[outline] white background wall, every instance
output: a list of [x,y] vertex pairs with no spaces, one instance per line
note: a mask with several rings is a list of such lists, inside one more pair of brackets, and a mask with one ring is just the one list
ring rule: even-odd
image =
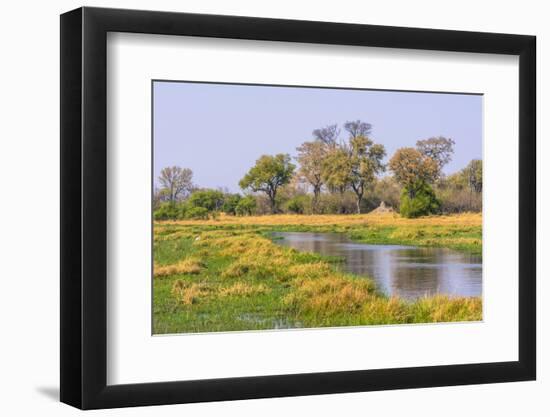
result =
[[[0,177],[3,200],[0,206],[0,295],[0,398],[0,409],[3,415],[76,415],[76,410],[58,403],[59,222],[59,14],[82,5],[76,1],[63,0],[55,2],[4,2],[1,15],[0,162]],[[550,154],[549,145],[541,139],[548,133],[548,124],[542,117],[550,95],[550,85],[543,73],[549,74],[550,33],[544,1],[478,1],[464,0],[457,2],[406,0],[389,2],[296,0],[259,1],[251,0],[197,0],[179,1],[159,0],[87,1],[85,5],[316,20],[529,34],[538,36],[538,95],[539,233],[538,337],[539,360],[537,382],[336,395],[99,411],[93,415],[156,415],[238,416],[315,414],[319,416],[340,414],[401,415],[415,416],[516,415],[542,416],[549,414],[550,368],[548,357],[550,329],[546,321],[550,312],[550,286],[547,280],[550,270],[544,259],[550,249],[550,222],[540,214],[550,210],[550,191],[542,189],[550,178],[550,165],[543,162]]]

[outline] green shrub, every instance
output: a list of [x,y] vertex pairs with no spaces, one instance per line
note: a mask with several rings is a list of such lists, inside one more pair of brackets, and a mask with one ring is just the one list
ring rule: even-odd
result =
[[400,214],[404,217],[413,218],[438,213],[440,208],[440,203],[430,185],[422,181],[417,181],[413,186],[402,190],[400,208]]
[[289,199],[285,204],[285,206],[286,210],[292,213],[299,214],[304,214],[305,211],[309,201],[308,202],[308,197],[304,195],[299,195]]
[[238,203],[235,209],[235,213],[240,216],[251,215],[253,214],[256,208],[256,201],[254,197],[252,196],[246,196],[242,198],[241,198]]
[[213,211],[221,209],[224,200],[224,196],[222,192],[215,190],[199,190],[192,193],[188,200],[188,204],[192,207],[199,208],[204,208],[208,211]]
[[190,207],[186,210],[185,215],[185,217],[189,219],[200,219],[207,220],[209,216],[209,212],[207,208],[201,207]]
[[174,220],[180,218],[180,210],[178,206],[174,203],[170,202],[165,202],[160,204],[159,209],[155,210],[153,215],[155,220]]
[[221,210],[227,214],[234,215],[236,215],[236,209],[238,204],[242,197],[238,194],[227,194],[224,199],[224,201]]

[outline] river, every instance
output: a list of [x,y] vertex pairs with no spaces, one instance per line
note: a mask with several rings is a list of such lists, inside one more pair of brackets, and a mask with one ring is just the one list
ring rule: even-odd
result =
[[302,251],[342,257],[346,260],[340,265],[344,271],[373,278],[381,290],[388,295],[394,295],[408,299],[414,299],[427,295],[444,294],[452,296],[480,296],[482,292],[482,260],[480,256],[443,248],[433,248],[395,245],[378,245],[355,242],[343,234],[333,233],[277,232],[273,234],[275,243]]

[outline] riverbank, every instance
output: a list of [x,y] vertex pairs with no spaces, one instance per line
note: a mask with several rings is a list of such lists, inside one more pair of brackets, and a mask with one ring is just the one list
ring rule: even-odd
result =
[[[387,214],[375,216],[364,215],[350,216],[272,216],[233,218],[223,216],[216,220],[154,223],[154,333],[206,332],[284,328],[465,321],[482,320],[481,298],[436,296],[419,299],[413,302],[387,297],[379,293],[372,280],[343,273],[334,266],[337,260],[276,245],[266,235],[272,231],[303,231],[307,228],[313,228],[317,231],[335,231],[353,234],[357,240],[370,239],[422,239],[429,244],[449,242],[469,249],[474,243],[465,239],[479,239],[478,246],[481,251],[481,216],[477,220],[474,215],[453,216],[412,220],[391,218]],[[427,229],[422,236],[417,234]]]
[[353,240],[364,243],[438,247],[445,247],[468,252],[478,255],[482,255],[482,213],[470,213],[442,216],[432,216],[415,219],[406,219],[394,213],[384,213],[382,214],[338,215],[273,215],[238,217],[222,215],[215,219],[197,221],[193,220],[170,222],[163,222],[164,225],[181,226],[200,226],[226,230],[241,229],[272,231],[305,232],[323,232],[344,233]]

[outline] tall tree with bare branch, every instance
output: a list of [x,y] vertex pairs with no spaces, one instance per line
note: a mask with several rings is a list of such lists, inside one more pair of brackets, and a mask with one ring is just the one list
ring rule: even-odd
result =
[[358,136],[350,139],[349,146],[349,172],[348,176],[350,185],[356,196],[356,201],[357,213],[361,214],[361,204],[367,188],[373,185],[376,177],[379,173],[383,172],[385,168],[382,161],[386,154],[384,146],[380,144],[376,144],[371,140],[364,136]]
[[318,205],[322,187],[324,183],[323,174],[323,162],[327,154],[328,145],[318,139],[317,141],[305,142],[297,148],[298,153],[297,160],[300,165],[298,173],[299,176],[312,187],[313,193],[312,209],[314,213],[318,213]]
[[440,177],[444,166],[451,161],[454,150],[455,141],[450,138],[446,138],[442,136],[434,137],[417,141],[416,145],[419,152],[435,161],[438,167],[438,177]]
[[329,125],[325,127],[313,130],[312,134],[314,139],[332,147],[336,146],[338,143],[338,139],[340,134],[340,130],[337,124],[332,124],[334,125]]
[[371,134],[372,130],[372,126],[370,123],[364,122],[360,120],[356,120],[354,121],[348,121],[344,123],[344,129],[348,132],[351,139],[356,138],[360,136],[367,137]]
[[178,166],[173,166],[171,167],[166,167],[161,170],[160,175],[158,179],[163,188],[163,192],[168,196],[168,200],[173,203],[185,197],[191,190],[193,188],[192,179],[193,174],[191,170],[187,168],[182,168]]

